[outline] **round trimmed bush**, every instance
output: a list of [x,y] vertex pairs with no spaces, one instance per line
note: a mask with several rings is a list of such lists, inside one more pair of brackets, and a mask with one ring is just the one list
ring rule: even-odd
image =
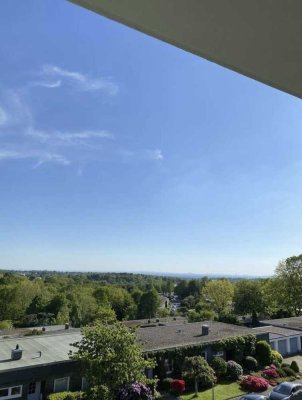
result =
[[263,340],[256,343],[256,357],[258,361],[262,366],[269,365],[270,365],[272,356],[272,351],[271,346],[267,342]]
[[290,367],[294,372],[299,373],[299,368],[298,363],[294,360],[293,360],[290,366]]
[[211,365],[212,369],[213,368],[215,372],[217,377],[222,377],[226,375],[227,371],[227,362],[221,357],[216,357],[212,360]]
[[258,367],[258,363],[257,361],[254,357],[248,356],[244,359],[244,365],[247,370],[252,371],[257,371]]
[[262,392],[268,389],[269,384],[268,383],[265,379],[255,376],[249,375],[244,377],[243,378],[240,384],[243,389],[253,392]]
[[283,357],[278,351],[274,350],[272,350],[271,355],[272,353],[271,360],[271,364],[272,362],[275,366],[276,365],[280,364],[280,367],[283,361]]
[[239,379],[243,374],[243,370],[240,364],[239,364],[232,360],[231,360],[227,362],[227,374],[230,379],[235,381]]
[[284,366],[286,367],[282,367],[282,369],[286,374],[286,375],[290,377],[292,376],[292,377],[296,376],[296,372],[292,369],[290,367]]

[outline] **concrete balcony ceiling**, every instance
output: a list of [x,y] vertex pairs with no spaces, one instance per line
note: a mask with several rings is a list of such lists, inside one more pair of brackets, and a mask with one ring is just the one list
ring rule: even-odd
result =
[[302,99],[302,0],[70,0],[70,1],[104,16],[211,61],[266,84],[298,97]]

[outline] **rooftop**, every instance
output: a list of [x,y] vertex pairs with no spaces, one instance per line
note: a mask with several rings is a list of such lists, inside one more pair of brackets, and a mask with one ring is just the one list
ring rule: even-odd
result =
[[302,331],[302,316],[296,316],[298,317],[282,318],[278,319],[264,320],[260,321],[262,325],[267,325],[280,326],[292,328],[301,329]]
[[[240,335],[245,335],[250,333],[254,333],[251,329],[244,327],[213,321],[203,321],[205,322],[187,323],[186,322],[175,324],[171,324],[164,326],[156,326],[140,328],[138,329],[137,333],[139,341],[142,345],[145,351],[150,351],[189,345],[215,341],[228,337],[232,337]],[[209,325],[209,335],[202,335],[202,325]]]
[[295,329],[291,329],[275,326],[265,326],[261,327],[253,328],[254,331],[259,334],[260,333],[269,333],[269,339],[271,340],[280,338],[284,338],[296,335],[302,335],[300,331]]
[[[48,326],[33,327],[19,328],[14,328],[2,330],[0,330],[0,338],[4,339],[16,337],[30,336],[31,332],[34,331],[43,332],[43,336],[45,334],[56,334],[69,333],[72,331],[79,331],[77,330],[79,329],[70,327],[66,330],[65,325],[50,325]],[[44,327],[44,332],[43,330]]]
[[[58,334],[46,334],[39,336],[33,336],[4,339],[0,339],[0,373],[3,371],[18,369],[22,368],[66,361],[70,358],[68,354],[70,350],[74,349],[70,344],[80,340],[81,336],[80,332],[75,330],[71,332]],[[17,343],[23,350],[22,358],[19,360],[11,360],[11,350],[16,348]]]
[[125,325],[129,327],[139,327],[139,326],[143,328],[148,327],[161,326],[166,325],[170,325],[181,324],[185,322],[187,322],[187,318],[183,317],[167,317],[165,318],[160,318],[142,319],[134,320],[124,321]]

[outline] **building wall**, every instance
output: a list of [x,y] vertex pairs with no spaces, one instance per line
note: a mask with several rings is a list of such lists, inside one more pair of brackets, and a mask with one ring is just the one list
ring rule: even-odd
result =
[[41,382],[41,393],[43,394],[43,398],[46,399],[47,395],[53,392],[55,379],[57,379],[69,376],[70,377],[69,386],[69,390],[74,391],[81,390],[82,376],[79,363],[72,361],[67,361],[59,363],[31,368],[24,368],[0,373],[0,388],[4,388],[22,385],[22,397],[18,397],[16,400],[21,399],[19,400],[27,399],[29,384],[32,382]]

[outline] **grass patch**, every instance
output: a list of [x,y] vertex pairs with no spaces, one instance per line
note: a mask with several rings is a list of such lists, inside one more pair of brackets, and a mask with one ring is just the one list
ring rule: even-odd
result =
[[[229,398],[238,396],[242,395],[246,393],[246,391],[242,390],[238,382],[229,382],[225,381],[227,382],[222,382],[218,384],[214,387],[215,399],[216,400],[224,400]],[[198,399],[207,400],[212,400],[212,389],[208,389],[201,391],[198,393],[198,397],[195,397],[194,393],[186,394],[181,396],[181,399],[184,400]]]

